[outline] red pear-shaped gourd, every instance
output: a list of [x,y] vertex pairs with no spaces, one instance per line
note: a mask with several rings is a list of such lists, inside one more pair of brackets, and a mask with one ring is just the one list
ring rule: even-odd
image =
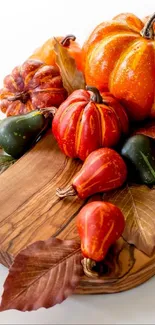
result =
[[120,209],[116,206],[108,202],[96,201],[87,204],[82,208],[77,217],[77,227],[79,235],[81,239],[81,247],[82,253],[85,258],[88,258],[98,262],[104,259],[111,245],[114,244],[117,239],[121,236],[125,226],[125,222],[124,217]]
[[67,187],[68,188],[62,189],[57,189],[56,194],[60,197],[65,197],[71,195],[78,195],[82,200],[96,193],[101,192],[106,192],[117,188],[123,185],[127,177],[127,168],[125,163],[122,158],[115,150],[108,148],[102,148],[97,150],[96,150],[89,155],[85,161],[80,171],[76,174],[72,180],[72,184]]

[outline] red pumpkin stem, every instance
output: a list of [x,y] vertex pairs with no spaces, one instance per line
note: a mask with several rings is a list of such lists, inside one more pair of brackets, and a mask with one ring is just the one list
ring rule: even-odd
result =
[[70,42],[71,40],[74,41],[76,40],[76,37],[74,35],[70,34],[71,35],[67,35],[61,42],[61,46],[62,45],[65,47],[69,47],[70,46]]
[[153,39],[154,41],[155,37],[154,28],[153,26],[155,21],[155,12],[148,20],[144,26],[144,27],[140,33],[142,36],[143,37],[147,39]]
[[93,94],[91,98],[91,102],[92,101],[96,103],[103,103],[103,101],[99,91],[96,87],[90,86],[86,86],[86,90],[93,92]]
[[99,276],[99,274],[97,272],[93,271],[93,267],[97,266],[96,265],[96,262],[93,260],[89,258],[85,258],[82,260],[83,270],[86,276],[93,278],[98,278]]
[[67,186],[69,187],[64,188],[60,189],[62,188],[58,188],[56,191],[56,195],[60,198],[68,197],[69,196],[74,196],[78,194],[76,192],[72,185]]

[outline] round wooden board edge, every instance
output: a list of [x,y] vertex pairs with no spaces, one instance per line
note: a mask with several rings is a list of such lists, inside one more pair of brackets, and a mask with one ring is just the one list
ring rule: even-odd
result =
[[98,280],[94,280],[86,277],[87,276],[83,276],[82,281],[81,279],[80,283],[75,292],[75,294],[103,294],[124,292],[137,287],[146,282],[155,275],[155,261],[153,264],[149,265],[143,269],[142,269],[136,273],[131,274],[125,277],[126,278],[119,279],[114,282],[110,283],[107,282],[107,283],[99,279]]

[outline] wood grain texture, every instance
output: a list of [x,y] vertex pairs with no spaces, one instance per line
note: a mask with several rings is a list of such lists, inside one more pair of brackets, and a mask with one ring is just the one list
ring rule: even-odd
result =
[[[49,132],[33,149],[26,154],[0,176],[0,262],[8,267],[17,253],[26,246],[38,240],[43,240],[53,236],[62,239],[75,239],[79,240],[76,229],[75,222],[76,215],[84,204],[93,200],[102,199],[102,195],[96,195],[84,201],[76,197],[72,197],[64,199],[59,199],[55,194],[56,188],[68,185],[70,183],[73,176],[81,167],[81,163],[77,160],[73,160],[66,157],[61,153],[52,135]],[[97,293],[107,293],[123,291],[134,287],[146,281],[155,274],[155,254],[150,258],[138,250],[133,246],[129,245],[121,238],[114,247],[110,251],[104,264],[108,271],[105,276],[98,279],[93,279],[83,276],[81,282],[76,291],[78,294]]]

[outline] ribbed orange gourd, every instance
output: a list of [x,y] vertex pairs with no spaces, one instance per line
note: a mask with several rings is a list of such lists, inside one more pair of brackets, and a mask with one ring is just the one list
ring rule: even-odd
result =
[[141,120],[149,116],[155,117],[155,39],[153,26],[155,19],[155,14],[152,15],[145,24],[133,14],[120,14],[111,21],[109,22],[104,22],[98,26],[97,26],[83,46],[86,82],[96,87],[101,91],[109,89],[112,94],[120,100],[126,107],[131,118],[135,120]]
[[102,97],[96,88],[91,87],[87,87],[88,91],[82,89],[74,91],[60,106],[55,115],[52,124],[52,131],[57,141],[60,148],[64,153],[66,155],[73,158],[79,158],[84,161],[88,155],[93,151],[101,147],[111,147],[117,144],[122,133],[128,133],[128,118],[124,109],[112,95],[108,93],[103,93]]
[[[32,59],[38,59],[44,62],[48,65],[56,66],[56,55],[54,51],[55,40],[52,36],[52,38],[48,39],[41,47],[37,48],[34,52],[30,57]],[[65,37],[56,37],[56,39],[60,42],[63,47],[67,48],[69,54],[74,58],[78,69],[81,70],[82,70],[82,51],[79,45],[76,41],[76,37],[73,35],[68,35]]]

